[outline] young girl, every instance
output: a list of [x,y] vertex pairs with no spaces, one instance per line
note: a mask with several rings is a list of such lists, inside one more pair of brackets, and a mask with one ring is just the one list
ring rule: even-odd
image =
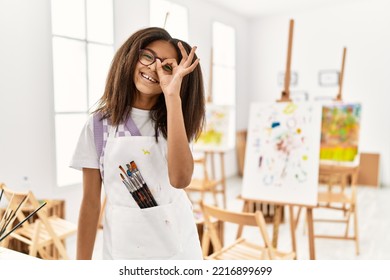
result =
[[[77,259],[91,259],[96,235],[98,219],[100,211],[101,184],[104,183],[107,202],[105,209],[103,259],[203,259],[191,205],[183,189],[189,184],[193,170],[193,160],[189,144],[201,132],[204,121],[204,95],[202,75],[198,59],[195,53],[196,47],[191,48],[187,43],[172,38],[163,28],[146,28],[135,33],[123,44],[114,57],[108,76],[104,94],[100,100],[98,108],[90,118],[82,132],[70,167],[83,170],[83,197],[79,216],[77,250]],[[141,209],[122,182],[120,166],[126,167],[131,161],[135,162],[158,206]]]

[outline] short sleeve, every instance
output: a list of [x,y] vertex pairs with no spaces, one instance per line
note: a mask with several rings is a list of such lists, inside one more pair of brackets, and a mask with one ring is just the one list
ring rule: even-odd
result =
[[72,158],[70,163],[70,167],[78,170],[82,170],[82,168],[86,168],[99,169],[99,157],[96,150],[94,138],[93,125],[93,116],[91,116],[86,123],[82,130],[76,147]]

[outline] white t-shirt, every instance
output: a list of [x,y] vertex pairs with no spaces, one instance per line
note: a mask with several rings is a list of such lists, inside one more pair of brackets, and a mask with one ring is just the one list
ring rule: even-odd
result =
[[[74,153],[72,159],[70,163],[70,167],[80,170],[83,168],[99,169],[99,155],[97,153],[95,145],[93,123],[93,116],[91,115],[82,130]],[[142,136],[154,136],[155,134],[152,118],[151,120],[150,115],[150,111],[133,108],[131,111],[131,117],[139,130]]]

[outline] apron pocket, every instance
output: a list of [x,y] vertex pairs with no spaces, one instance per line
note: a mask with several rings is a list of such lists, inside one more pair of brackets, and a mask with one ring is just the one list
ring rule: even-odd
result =
[[143,209],[120,206],[113,206],[111,218],[112,222],[112,255],[114,259],[159,259],[172,257],[181,251],[181,245],[179,231],[179,225],[176,213],[178,208],[175,202],[169,204]]

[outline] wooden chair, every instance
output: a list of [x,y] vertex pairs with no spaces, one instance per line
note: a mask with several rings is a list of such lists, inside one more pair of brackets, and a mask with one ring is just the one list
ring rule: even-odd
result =
[[[325,183],[325,188],[321,189],[318,194],[318,203],[317,208],[324,208],[337,211],[341,211],[343,213],[343,217],[339,219],[331,218],[328,219],[324,218],[313,218],[313,222],[336,223],[343,223],[346,225],[344,235],[334,235],[314,234],[314,238],[325,238],[351,240],[355,241],[356,254],[359,255],[358,223],[357,210],[356,185],[358,174],[358,167],[339,166],[331,165],[321,165],[319,174],[320,182]],[[353,231],[351,236],[350,232],[350,226],[353,222]]]
[[[207,241],[205,237],[202,241],[202,248],[205,259],[218,260],[227,260],[272,259],[289,259],[291,260],[295,258],[295,252],[283,252],[278,250],[273,247],[269,238],[264,218],[260,210],[255,213],[244,213],[228,211],[214,206],[205,204],[201,202],[201,208],[203,212],[206,226],[205,235],[209,237],[215,249],[215,252],[209,256],[205,255],[209,248],[203,248],[204,241]],[[211,219],[244,226],[251,226],[256,227],[260,230],[259,240],[262,240],[263,246],[248,241],[242,237],[235,240],[232,244],[222,247],[222,242],[218,237],[217,232]]]
[[[10,195],[7,190],[4,184],[0,183],[0,194],[8,200],[8,203],[6,208],[0,216],[0,237],[4,236],[12,229],[15,224],[14,223],[18,216],[20,211],[22,210],[28,198],[28,194],[14,194]],[[9,241],[10,238],[6,237],[3,241],[0,242],[0,246],[4,247],[8,247]]]
[[[226,209],[226,182],[224,168],[224,158],[223,153],[220,153],[221,165],[221,178],[217,180],[215,174],[214,156],[214,152],[205,152],[203,156],[194,160],[195,167],[199,166],[202,172],[202,176],[198,178],[194,177],[189,185],[185,189],[190,199],[194,204],[198,204],[202,201],[204,201],[206,193],[212,193],[214,205],[218,205],[218,201],[217,194],[222,194],[223,206]],[[211,161],[211,175],[209,174],[208,167],[208,163],[207,158],[210,157]],[[200,194],[200,199],[195,201],[193,198],[194,192]]]
[[[71,235],[76,233],[77,229],[76,225],[70,222],[55,216],[48,216],[44,208],[36,213],[36,219],[29,219],[18,229],[9,236],[29,246],[29,255],[33,256],[37,256],[38,252],[41,258],[48,259],[58,258],[51,255],[50,252],[50,247],[54,246],[57,250],[61,259],[69,259],[64,243],[65,239]],[[40,206],[40,204],[31,191],[22,193],[22,192],[17,193],[11,190],[2,183],[1,187],[4,191],[4,195],[7,199],[27,197],[24,207],[36,209]],[[23,211],[19,211],[16,220],[21,221],[26,217]]]

